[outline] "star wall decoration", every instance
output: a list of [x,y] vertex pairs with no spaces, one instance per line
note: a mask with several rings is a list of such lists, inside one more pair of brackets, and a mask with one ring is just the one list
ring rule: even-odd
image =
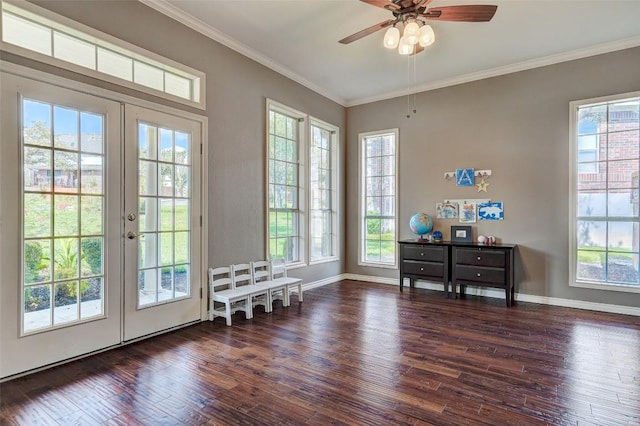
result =
[[484,178],[481,181],[475,185],[478,187],[477,192],[487,192],[487,188],[490,184],[487,182],[486,182]]

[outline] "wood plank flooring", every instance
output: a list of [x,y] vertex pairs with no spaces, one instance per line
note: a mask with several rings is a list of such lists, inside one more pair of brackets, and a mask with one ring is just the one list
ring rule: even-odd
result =
[[270,315],[259,308],[249,322],[240,314],[234,315],[232,327],[227,327],[222,318],[192,326],[0,385],[0,424],[7,425],[226,425],[389,425],[393,424],[426,425],[640,425],[640,318],[524,303],[506,309],[503,301],[476,297],[454,300],[444,298],[442,293],[418,289],[399,293],[397,287],[352,281],[344,281],[306,292],[304,303],[286,308],[277,305]]

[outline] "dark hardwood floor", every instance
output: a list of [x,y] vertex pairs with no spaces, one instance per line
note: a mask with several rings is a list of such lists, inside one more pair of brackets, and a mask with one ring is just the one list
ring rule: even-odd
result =
[[471,297],[461,300],[445,299],[442,293],[418,289],[399,293],[397,287],[352,281],[344,281],[306,292],[304,303],[287,308],[277,306],[270,315],[259,308],[249,322],[240,314],[234,315],[234,325],[228,328],[222,318],[192,326],[0,385],[0,423],[4,425],[94,424],[123,425],[205,424],[316,425],[339,424],[480,425],[640,425],[640,318],[524,303],[506,309],[503,300]]

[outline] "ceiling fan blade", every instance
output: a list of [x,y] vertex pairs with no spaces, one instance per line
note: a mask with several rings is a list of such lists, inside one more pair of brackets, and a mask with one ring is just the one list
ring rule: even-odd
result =
[[401,7],[398,5],[387,0],[359,0],[361,1],[368,4],[386,9],[387,10],[391,10],[391,11],[400,9]]
[[398,20],[390,19],[367,28],[357,32],[340,40],[339,39],[339,43],[344,44],[348,44],[352,42],[360,39],[379,30],[394,24]]
[[416,11],[421,8],[425,7],[426,6],[434,0],[413,0],[414,2],[415,7]]
[[459,6],[448,6],[431,8],[421,15],[429,19],[447,21],[482,22],[486,22],[492,19],[498,7],[494,5],[461,5]]

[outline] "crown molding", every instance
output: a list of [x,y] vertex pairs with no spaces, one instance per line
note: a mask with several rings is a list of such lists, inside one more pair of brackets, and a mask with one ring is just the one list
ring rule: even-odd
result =
[[440,80],[406,89],[390,92],[372,97],[356,99],[347,101],[345,107],[350,107],[409,95],[475,81],[546,66],[626,49],[640,46],[640,36],[636,36],[584,48],[513,64],[482,71]]
[[282,65],[222,32],[214,28],[202,21],[184,12],[165,0],[138,0],[138,1],[155,10],[173,19],[215,41],[294,81],[311,90],[345,107],[347,101],[343,98],[313,83]]
[[176,7],[166,0],[137,0],[142,3],[229,48],[302,85],[315,92],[345,107],[351,107],[390,99],[461,84],[541,67],[640,46],[640,36],[632,37],[553,55],[494,68],[478,72],[447,78],[402,90],[389,92],[366,98],[345,99],[313,83],[279,63],[236,40]]

